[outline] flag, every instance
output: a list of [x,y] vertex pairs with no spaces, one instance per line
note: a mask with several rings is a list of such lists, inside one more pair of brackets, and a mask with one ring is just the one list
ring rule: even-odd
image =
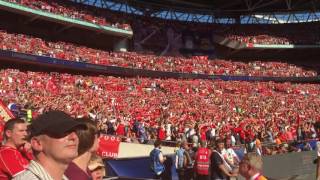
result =
[[10,119],[14,118],[14,115],[12,113],[2,101],[0,99],[0,119],[5,120],[3,121],[8,121]]

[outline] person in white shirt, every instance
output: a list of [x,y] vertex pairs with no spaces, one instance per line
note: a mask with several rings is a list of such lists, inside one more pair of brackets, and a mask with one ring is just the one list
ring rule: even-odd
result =
[[222,154],[227,162],[233,169],[237,168],[240,161],[239,157],[238,156],[233,149],[232,142],[231,144],[231,139],[226,139],[226,150],[225,148],[222,152]]

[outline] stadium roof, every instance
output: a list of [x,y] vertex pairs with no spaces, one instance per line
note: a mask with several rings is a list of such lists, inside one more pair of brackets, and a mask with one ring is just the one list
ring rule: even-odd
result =
[[139,4],[139,2],[145,4],[151,4],[160,6],[171,7],[178,9],[201,10],[217,12],[238,12],[243,13],[248,12],[246,13],[257,12],[276,12],[299,11],[318,11],[320,8],[320,0],[131,0],[132,4]]
[[224,24],[274,24],[293,23],[316,22],[320,22],[320,0],[69,0],[74,2],[81,3],[107,9],[115,11],[124,12],[130,14],[142,15],[150,17],[154,17],[163,19],[193,22]]

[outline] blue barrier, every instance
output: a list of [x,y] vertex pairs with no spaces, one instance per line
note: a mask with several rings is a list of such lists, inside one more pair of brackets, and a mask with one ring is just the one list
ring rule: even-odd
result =
[[[111,160],[113,159],[107,160],[105,160],[105,164],[107,171],[107,175],[112,177],[113,176],[127,177],[134,178],[139,178],[150,179],[154,178],[154,175],[150,168],[150,162],[149,157],[142,157],[138,158],[119,159]],[[172,180],[177,180],[178,178],[178,174],[177,176],[174,160],[174,156],[167,156],[167,160],[165,161],[166,171],[169,177],[171,175]]]
[[303,142],[296,144],[295,147],[300,149],[303,150],[305,145],[305,143],[309,143],[312,149],[312,150],[316,150],[316,146],[317,140],[309,140],[311,141],[307,141],[303,143]]

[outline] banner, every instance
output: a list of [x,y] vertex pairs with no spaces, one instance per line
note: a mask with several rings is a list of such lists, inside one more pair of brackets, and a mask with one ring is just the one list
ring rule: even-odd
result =
[[7,107],[8,106],[5,106],[3,102],[0,100],[0,120],[8,121],[9,119],[14,118],[14,116],[11,112]]
[[121,140],[121,138],[115,136],[105,135],[104,135],[99,138],[99,147],[97,153],[103,158],[116,158],[118,157],[119,147]]

